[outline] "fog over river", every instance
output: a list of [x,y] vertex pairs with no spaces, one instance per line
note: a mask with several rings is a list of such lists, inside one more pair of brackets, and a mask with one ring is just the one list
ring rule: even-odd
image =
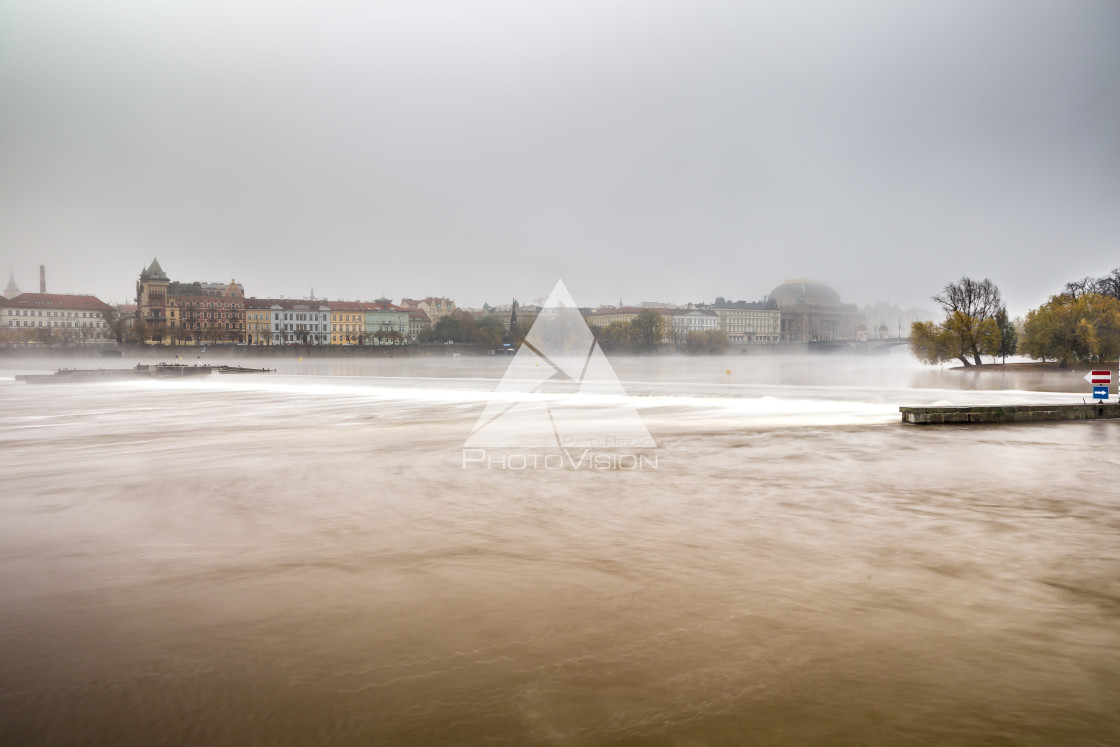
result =
[[921,366],[901,347],[884,356],[766,356],[614,358],[610,360],[656,443],[656,470],[507,470],[462,467],[463,445],[509,362],[508,358],[236,359],[236,353],[209,354],[210,361],[276,366],[277,374],[37,385],[14,381],[14,375],[66,366],[132,366],[137,360],[0,358],[0,744],[763,744],[1106,744],[1120,732],[1120,422],[921,427],[899,423],[900,404],[1080,401],[1089,389],[1076,373],[973,373]]

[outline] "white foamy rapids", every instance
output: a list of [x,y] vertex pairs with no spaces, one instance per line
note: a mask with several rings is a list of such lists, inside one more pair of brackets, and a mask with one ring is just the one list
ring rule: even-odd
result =
[[892,387],[832,386],[713,385],[678,382],[623,381],[627,394],[600,393],[592,382],[579,391],[558,383],[546,392],[496,392],[497,381],[487,378],[337,376],[273,376],[263,377],[215,377],[204,379],[113,381],[83,386],[147,391],[227,393],[275,400],[276,407],[316,402],[323,407],[348,408],[366,404],[396,403],[402,416],[411,411],[423,419],[446,408],[471,411],[492,402],[539,401],[549,406],[575,410],[637,409],[653,428],[684,424],[705,428],[740,428],[851,425],[874,425],[898,422],[900,405],[972,405],[1075,402],[1080,394],[1008,390],[907,389]]
[[[756,387],[735,390],[727,394],[714,394],[702,387],[663,385],[656,387],[657,394],[603,394],[592,391],[570,392],[557,391],[518,393],[487,391],[482,388],[496,385],[492,380],[432,379],[406,382],[353,376],[344,383],[310,380],[306,377],[278,377],[273,379],[237,380],[108,382],[102,386],[123,389],[175,391],[184,395],[194,391],[227,392],[276,398],[290,404],[300,401],[318,400],[321,405],[356,405],[394,402],[400,405],[465,407],[482,406],[490,402],[512,403],[519,401],[539,402],[571,410],[636,409],[652,422],[675,422],[704,427],[884,424],[898,419],[898,405],[849,399],[850,392],[836,391],[830,399],[815,387],[792,387],[793,396],[781,397],[758,393]],[[627,388],[648,389],[640,384],[629,384]]]

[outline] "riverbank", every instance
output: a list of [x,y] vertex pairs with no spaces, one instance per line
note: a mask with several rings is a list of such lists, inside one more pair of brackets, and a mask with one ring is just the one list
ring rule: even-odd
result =
[[13,346],[0,348],[0,358],[131,358],[172,358],[178,356],[185,358],[225,356],[264,358],[347,358],[446,357],[465,356],[488,356],[492,351],[468,345],[415,344],[402,346],[276,346],[218,345],[197,346],[143,345],[125,343],[118,344],[61,346]]
[[1116,361],[1092,365],[1085,363],[1080,363],[1064,368],[1057,362],[1049,362],[1034,361],[1030,362],[1000,363],[984,364],[980,366],[955,366],[948,369],[954,371],[981,372],[1031,372],[1082,373],[1099,368],[1116,369],[1117,365]]
[[[269,358],[381,358],[491,356],[504,357],[508,351],[467,344],[415,343],[396,346],[326,345],[261,345],[213,344],[204,346],[188,345],[144,345],[133,343],[108,343],[92,345],[12,345],[0,347],[0,358],[30,358],[34,357],[67,358],[137,357],[148,358],[191,358],[223,355],[227,356]],[[813,354],[836,354],[834,349],[812,348],[806,343],[780,343],[776,344],[732,346],[717,355],[764,357]],[[686,356],[686,352],[663,347],[651,353],[605,350],[608,357],[625,356],[657,357]],[[709,358],[714,356],[699,354],[688,357]]]

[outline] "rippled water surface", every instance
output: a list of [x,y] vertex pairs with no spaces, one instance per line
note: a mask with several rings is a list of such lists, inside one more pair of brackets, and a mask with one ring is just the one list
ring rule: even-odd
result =
[[462,446],[509,360],[496,358],[250,360],[279,368],[276,375],[36,386],[14,381],[14,374],[85,362],[0,360],[0,744],[181,744],[1114,744],[1120,731],[1120,422],[922,428],[900,425],[897,407],[904,404],[1079,401],[1086,388],[1079,374],[978,374],[921,367],[899,349],[887,357],[616,358],[613,363],[658,445],[656,470],[463,470]]

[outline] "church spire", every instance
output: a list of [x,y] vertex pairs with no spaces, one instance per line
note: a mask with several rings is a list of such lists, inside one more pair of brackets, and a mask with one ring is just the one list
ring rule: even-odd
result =
[[14,277],[14,272],[11,268],[10,271],[9,282],[3,294],[5,298],[11,299],[20,294],[21,292],[16,283]]

